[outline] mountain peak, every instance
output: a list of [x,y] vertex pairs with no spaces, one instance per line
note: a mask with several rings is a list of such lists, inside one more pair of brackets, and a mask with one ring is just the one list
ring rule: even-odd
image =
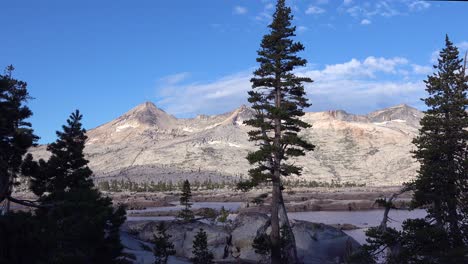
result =
[[175,118],[156,106],[154,103],[147,101],[135,107],[123,115],[118,119],[121,122],[127,122],[132,121],[143,125],[152,126],[156,126],[159,128],[165,129],[170,128],[175,120]]
[[140,111],[151,110],[155,110],[159,109],[153,102],[147,101],[143,103],[138,105],[131,110],[129,111],[135,110]]
[[404,121],[414,126],[418,126],[419,122],[423,115],[419,110],[406,104],[400,104],[394,106],[379,110],[373,112],[368,114],[367,117],[373,122],[383,122],[395,120]]

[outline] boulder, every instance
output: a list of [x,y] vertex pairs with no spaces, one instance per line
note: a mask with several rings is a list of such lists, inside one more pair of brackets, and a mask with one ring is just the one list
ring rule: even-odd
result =
[[[187,223],[181,222],[167,222],[167,234],[171,235],[170,242],[172,242],[176,251],[176,256],[187,258],[192,258],[192,250],[193,240],[201,228],[206,232],[207,236],[208,248],[214,255],[214,259],[221,259],[226,258],[227,246],[229,244],[230,234],[222,226],[212,225],[205,223],[196,221]],[[138,234],[138,238],[145,241],[151,241],[157,232],[157,222],[148,222],[141,230]]]
[[236,218],[233,223],[233,228],[231,234],[231,256],[247,261],[258,262],[262,260],[262,256],[256,253],[252,246],[254,239],[258,236],[266,231],[270,224],[269,220],[269,216],[265,214],[253,212],[247,212],[245,213],[240,213]]
[[304,221],[295,221],[292,227],[296,242],[298,257],[304,264],[333,263],[344,263],[346,259],[349,255],[360,247],[359,243],[347,235],[342,231],[334,227],[328,225],[308,222]]
[[[221,226],[197,221],[188,223],[178,222],[167,222],[167,233],[172,236],[170,240],[174,245],[176,250],[176,256],[187,258],[192,258],[192,245],[195,235],[202,227],[207,234],[208,240],[208,247],[213,253],[216,260],[225,262],[242,263],[259,263],[268,261],[268,257],[256,253],[252,245],[255,238],[262,234],[268,234],[271,232],[270,223],[270,219],[268,215],[256,212],[239,213],[230,226]],[[352,238],[339,229],[328,225],[313,223],[305,221],[291,221],[292,228],[296,241],[297,251],[299,260],[306,264],[311,264],[344,263],[346,257],[354,251],[359,249],[360,245]],[[138,230],[138,238],[144,241],[151,241],[156,233],[158,222],[149,222],[141,225],[128,228],[133,231]]]

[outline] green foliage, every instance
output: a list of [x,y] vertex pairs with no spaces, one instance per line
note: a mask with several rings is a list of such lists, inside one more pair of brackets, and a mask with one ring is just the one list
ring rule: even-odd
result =
[[268,193],[264,193],[262,194],[261,194],[256,197],[254,197],[254,198],[251,202],[255,204],[256,205],[262,205],[264,204],[264,200],[268,197]]
[[17,213],[10,213],[5,216],[0,216],[0,263],[30,264],[29,263],[45,264],[49,263],[45,252],[47,252],[47,240],[43,239],[47,237],[47,233],[42,230],[41,222],[35,216],[30,213],[19,212]]
[[95,187],[91,178],[92,172],[87,165],[88,161],[84,157],[83,151],[86,139],[85,131],[81,123],[82,115],[76,110],[67,121],[67,125],[63,126],[63,131],[57,132],[58,140],[48,146],[51,156],[48,161],[41,160],[35,163],[29,155],[24,165],[24,170],[32,179],[31,187],[34,193],[39,196],[39,201],[43,207],[36,210],[36,216],[43,225],[44,235],[43,239],[47,242],[47,250],[43,253],[47,255],[48,263],[115,263],[120,259],[122,248],[119,235],[119,227],[125,220],[125,209],[121,206],[116,209],[113,208],[111,199],[103,196]]
[[173,243],[168,240],[172,237],[166,233],[166,227],[164,222],[160,222],[160,223],[157,228],[157,235],[154,236],[154,248],[153,250],[155,258],[155,264],[166,264],[169,256],[173,255],[177,252],[174,250],[174,246]]
[[32,116],[32,112],[25,104],[30,98],[27,88],[27,83],[12,78],[12,74],[14,67],[10,65],[6,69],[5,74],[0,75],[0,202],[10,196],[13,190],[13,186],[17,183],[17,178],[20,172],[20,167],[23,161],[23,156],[32,145],[37,141],[38,137],[34,135],[31,124],[25,120]]
[[190,182],[187,180],[185,180],[182,186],[182,191],[180,199],[180,204],[185,207],[179,213],[177,217],[182,220],[185,221],[191,221],[194,219],[194,215],[190,208],[191,208],[191,202],[190,202],[192,195],[191,196],[191,191]]
[[214,263],[213,260],[214,256],[213,255],[208,249],[207,240],[207,236],[206,232],[202,229],[201,228],[195,237],[195,238],[193,242],[193,258],[191,258],[191,261],[195,264],[210,264]]
[[[438,70],[425,81],[429,97],[424,99],[428,109],[422,119],[419,134],[413,141],[417,148],[413,153],[421,165],[415,180],[406,186],[414,191],[412,202],[412,208],[425,208],[428,212],[427,218],[407,220],[403,223],[401,232],[388,228],[372,228],[367,232],[368,240],[368,245],[364,246],[364,251],[375,260],[379,253],[387,251],[385,258],[386,263],[432,264],[447,263],[468,263],[468,208],[467,204],[468,184],[468,114],[466,110],[468,106],[468,79],[457,49],[446,36],[445,47],[440,53],[439,63],[433,67]],[[390,208],[394,205],[384,200],[377,200],[382,205]]]
[[226,222],[228,217],[230,213],[229,210],[227,210],[222,206],[218,216],[217,221],[221,223],[225,223]]
[[[267,234],[263,233],[254,238],[252,246],[257,254],[264,255],[269,255],[271,251],[271,240],[270,238]],[[287,263],[287,252],[285,252],[285,250],[293,236],[290,232],[290,230],[288,226],[287,225],[283,225],[280,230],[281,237],[280,240],[280,247],[282,263]]]
[[[440,229],[447,233],[448,241],[433,249],[440,252],[423,251],[432,254],[445,254],[449,252],[457,252],[461,249],[468,250],[468,223],[462,219],[468,219],[468,211],[466,205],[466,197],[468,189],[468,114],[466,110],[468,106],[467,92],[468,88],[468,81],[462,59],[460,59],[458,50],[446,36],[446,46],[440,53],[438,64],[434,66],[437,71],[425,81],[429,97],[424,99],[428,108],[422,120],[419,135],[413,142],[417,148],[414,155],[421,165],[416,180],[411,183],[414,190],[414,194],[412,202],[413,207],[428,207],[427,225],[417,222],[408,222],[407,228],[412,231],[412,234],[417,234],[416,228],[432,228],[432,223]],[[466,256],[463,261],[468,261]]]
[[[117,180],[114,179],[109,181],[104,180],[99,182],[98,185],[99,189],[103,191],[116,192],[130,191],[131,192],[168,192],[176,190],[178,187],[178,185],[182,186],[183,182],[174,184],[170,181],[167,182],[163,181],[153,182],[155,181],[145,182],[133,182],[127,179]],[[233,187],[234,183],[224,181],[220,182],[213,182],[209,179],[202,182],[197,182],[191,183],[191,188],[195,190],[210,190],[223,189],[227,187]]]
[[[276,11],[273,16],[273,21],[269,26],[271,32],[263,37],[257,60],[261,65],[254,73],[252,80],[252,89],[249,93],[249,101],[256,113],[253,119],[244,122],[256,129],[249,132],[250,140],[261,142],[259,150],[250,153],[247,157],[250,164],[257,166],[249,171],[251,187],[271,180],[273,171],[278,170],[282,176],[288,176],[292,174],[300,175],[301,168],[292,164],[284,162],[290,158],[305,155],[305,151],[313,150],[314,146],[298,136],[298,131],[311,126],[299,119],[304,115],[303,108],[311,106],[305,96],[304,83],[313,82],[310,78],[294,76],[293,70],[297,67],[305,66],[307,62],[296,54],[304,50],[303,44],[291,40],[295,35],[295,28],[291,24],[292,17],[290,8],[285,6],[285,1],[280,0],[276,7]],[[249,187],[248,183],[241,183],[238,187]]]
[[[272,22],[269,26],[270,32],[263,36],[258,54],[257,61],[260,65],[251,78],[252,90],[248,92],[249,96],[248,100],[255,112],[254,118],[243,122],[255,129],[248,132],[249,140],[258,142],[258,150],[248,153],[247,160],[253,166],[249,171],[250,180],[238,184],[239,189],[245,191],[261,184],[272,183],[271,221],[272,231],[270,237],[272,249],[271,254],[271,260],[273,264],[280,263],[279,243],[280,233],[279,218],[277,214],[282,190],[281,177],[286,177],[292,175],[301,175],[302,169],[289,160],[296,157],[304,156],[306,151],[312,151],[314,146],[299,136],[299,131],[311,126],[299,118],[304,115],[303,109],[312,106],[308,102],[303,84],[312,82],[311,78],[295,76],[294,72],[296,68],[305,66],[307,61],[297,55],[305,49],[302,44],[293,40],[296,28],[290,24],[292,20],[291,9],[287,7],[284,0],[278,0]],[[287,259],[296,262],[296,257],[294,253]],[[295,243],[293,238],[290,248],[295,249]]]

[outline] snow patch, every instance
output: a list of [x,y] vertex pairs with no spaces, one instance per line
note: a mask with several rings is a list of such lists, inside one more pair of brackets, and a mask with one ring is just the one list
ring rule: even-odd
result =
[[210,145],[226,145],[230,147],[242,148],[241,147],[240,145],[229,142],[217,141],[211,141],[207,143]]
[[118,126],[117,126],[115,130],[117,131],[115,132],[119,132],[128,128],[135,128],[139,127],[139,124],[125,123],[125,124]]

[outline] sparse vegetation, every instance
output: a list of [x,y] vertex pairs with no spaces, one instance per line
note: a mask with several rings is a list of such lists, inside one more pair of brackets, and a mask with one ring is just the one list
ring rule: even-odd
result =
[[214,255],[209,251],[207,243],[207,236],[206,232],[202,229],[201,228],[195,237],[195,238],[193,242],[193,256],[192,260],[194,264],[210,264],[214,263],[213,261]]
[[158,226],[157,227],[157,233],[154,237],[154,246],[153,253],[154,251],[155,260],[154,264],[166,264],[168,260],[169,256],[174,255],[176,252],[174,248],[174,245],[169,240],[172,236],[166,233],[166,226],[164,222],[160,222]]
[[182,187],[182,192],[180,198],[180,204],[185,207],[179,212],[177,218],[187,222],[193,220],[194,218],[194,214],[191,210],[191,196],[192,198],[190,182],[187,180],[185,180]]

